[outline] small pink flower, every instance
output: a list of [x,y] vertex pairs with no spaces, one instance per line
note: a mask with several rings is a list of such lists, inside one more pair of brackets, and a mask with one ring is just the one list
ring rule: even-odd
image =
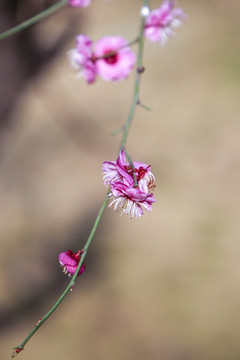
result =
[[[133,162],[134,170],[132,168],[130,164],[126,162],[124,151],[122,149],[116,161],[107,161],[103,162],[103,178],[105,186],[109,187],[110,191],[108,196],[112,199],[109,206],[113,206],[114,211],[120,211],[120,213],[128,215],[130,219],[141,217],[143,214],[142,206],[148,211],[152,211],[152,203],[156,201],[152,193],[148,193],[155,188],[155,178],[149,166],[141,162]],[[134,172],[136,176],[137,186],[134,181]]]
[[[74,274],[80,261],[81,257],[82,253],[83,255],[83,250],[78,250],[78,252],[76,253],[74,253],[70,250],[65,251],[67,252],[63,252],[58,255],[60,265],[63,267],[63,272],[67,274],[71,277],[72,274]],[[79,271],[78,276],[82,274],[84,272],[85,268],[84,262]]]
[[[134,186],[133,170],[128,162],[126,162],[125,154],[123,150],[121,150],[119,155],[116,161],[104,161],[102,166],[103,170],[103,175],[104,185],[107,186],[113,182],[118,181],[122,182],[130,186]],[[141,162],[133,162],[135,170],[136,177],[138,182],[142,181],[146,182],[149,189],[153,189],[155,186],[155,178],[151,170],[151,166]]]
[[107,36],[98,40],[95,45],[95,50],[94,54],[96,58],[96,66],[98,75],[107,81],[118,81],[127,78],[133,68],[136,59],[135,55],[127,44],[127,42],[124,38],[117,36]]
[[91,39],[85,35],[79,35],[77,38],[76,48],[68,52],[71,64],[73,69],[79,70],[78,74],[84,77],[87,82],[91,83],[95,82],[97,75],[98,75],[107,81],[118,81],[127,78],[133,68],[135,61],[135,55],[127,44],[126,40],[120,37],[108,36],[98,40],[95,46],[95,51],[93,51]]
[[181,18],[187,18],[181,8],[174,8],[176,3],[175,1],[164,0],[160,7],[150,12],[150,13],[146,20],[145,25],[145,29],[144,34],[150,41],[155,42],[159,42],[163,45],[165,45],[168,39],[174,35],[174,29],[178,27],[182,24]]
[[88,36],[84,35],[79,35],[76,39],[76,48],[71,50],[68,52],[72,68],[76,70],[78,70],[78,75],[84,77],[84,79],[88,82],[86,83],[91,83],[95,82],[97,74],[95,64],[92,60],[93,56],[92,45],[92,41]]
[[138,187],[131,187],[123,183],[119,182],[114,182],[111,184],[112,200],[109,205],[110,207],[113,206],[114,211],[120,211],[121,215],[122,214],[128,215],[130,219],[141,217],[143,214],[142,205],[149,213],[152,209],[152,203],[156,201],[153,195],[153,193],[149,194],[148,189],[145,182],[139,182]]
[[92,1],[93,0],[69,0],[69,6],[73,7],[77,7],[84,8],[88,6],[89,6]]

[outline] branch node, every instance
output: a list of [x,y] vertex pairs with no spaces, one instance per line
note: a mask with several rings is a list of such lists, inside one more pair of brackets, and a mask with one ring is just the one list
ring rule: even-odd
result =
[[138,73],[141,74],[145,72],[145,68],[143,65],[142,67],[138,67],[137,70]]
[[144,104],[139,100],[137,101],[137,105],[141,106],[143,108],[148,111],[149,111],[153,110],[148,106]]

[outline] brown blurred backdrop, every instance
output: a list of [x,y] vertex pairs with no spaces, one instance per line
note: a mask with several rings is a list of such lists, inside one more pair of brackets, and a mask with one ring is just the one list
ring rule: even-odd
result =
[[[165,48],[147,41],[145,49],[145,72],[142,80],[141,101],[152,108],[151,112],[138,108],[128,140],[128,150],[134,159],[151,164],[157,179],[156,202],[151,213],[136,221],[121,217],[110,209],[106,210],[86,260],[86,270],[75,288],[52,317],[31,340],[19,357],[25,360],[55,359],[122,360],[236,360],[240,358],[240,291],[239,268],[240,247],[239,236],[239,184],[240,176],[239,155],[240,25],[240,1],[209,0],[199,1],[182,0],[178,3],[190,17]],[[41,316],[49,310],[68,283],[68,278],[62,274],[57,261],[58,253],[69,248],[75,250],[84,245],[105,193],[101,175],[101,161],[116,158],[120,136],[111,137],[111,131],[121,127],[126,118],[132,96],[134,76],[121,83],[106,83],[100,80],[91,86],[76,78],[67,61],[66,51],[74,47],[76,33],[85,33],[95,40],[104,35],[121,35],[132,41],[137,35],[141,0],[96,0],[85,10],[66,9],[37,25],[0,43],[0,307],[0,359],[8,359],[12,347],[19,344]],[[0,27],[2,31],[50,6],[54,1],[5,1],[0,4]],[[157,8],[161,2],[153,0],[150,7]]]

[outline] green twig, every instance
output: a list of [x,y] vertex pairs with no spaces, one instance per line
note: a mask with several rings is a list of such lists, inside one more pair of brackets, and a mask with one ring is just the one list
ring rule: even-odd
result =
[[67,5],[68,1],[66,0],[60,0],[60,1],[53,5],[47,9],[43,11],[29,19],[14,27],[0,34],[0,40],[4,39],[13,35],[34,24],[47,17],[61,8]]
[[122,127],[120,128],[115,130],[111,132],[111,135],[115,136],[116,135],[124,131],[124,127]]
[[148,106],[139,101],[138,104],[140,106],[147,110],[147,111],[151,111],[152,109]]
[[[124,131],[121,142],[120,146],[120,150],[125,147],[127,137],[137,105],[139,101],[139,95],[140,85],[141,75],[144,70],[143,65],[143,57],[144,43],[144,39],[143,32],[144,34],[145,17],[142,17],[139,34],[139,45],[138,49],[137,66],[137,72],[136,76],[134,89],[134,93],[129,113],[128,118],[124,126]],[[144,0],[143,2],[143,6],[148,6],[148,0]]]
[[133,171],[134,185],[135,188],[138,184],[136,174],[136,170],[134,166],[133,162],[130,155],[129,154],[126,150],[125,148],[123,149],[126,156],[131,167]]

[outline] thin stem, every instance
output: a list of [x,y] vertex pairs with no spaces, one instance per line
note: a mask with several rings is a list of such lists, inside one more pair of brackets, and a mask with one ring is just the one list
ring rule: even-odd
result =
[[[137,71],[135,80],[134,93],[129,113],[128,118],[124,126],[124,131],[121,142],[120,146],[120,150],[125,147],[126,142],[129,131],[135,111],[137,106],[139,102],[139,94],[140,86],[141,74],[144,70],[143,65],[143,59],[144,41],[144,37],[143,35],[145,23],[145,17],[142,17],[139,34],[139,39],[138,37],[139,42],[137,62]],[[148,0],[144,0],[143,2],[143,6],[148,6]]]
[[124,152],[132,169],[133,170],[134,186],[135,187],[137,187],[138,184],[136,174],[136,170],[134,166],[133,162],[130,155],[128,153],[124,147]]
[[[83,255],[82,254],[83,260],[86,255],[89,247],[91,243],[93,237],[95,233],[100,221],[104,211],[108,203],[109,199],[107,196],[109,194],[107,194],[101,207],[97,217],[88,239],[83,249],[84,250],[84,254]],[[78,268],[76,272],[77,273],[79,269],[80,271],[81,265],[79,262]]]
[[147,110],[147,111],[151,111],[152,109],[148,106],[139,101],[138,104],[139,106]]
[[[83,249],[83,253],[77,268],[71,280],[66,288],[53,307],[49,311],[49,312],[42,317],[35,326],[33,330],[29,334],[23,341],[20,345],[16,346],[12,355],[12,357],[16,356],[23,349],[26,344],[35,333],[52,314],[57,308],[70,290],[72,290],[75,285],[75,281],[85,258],[87,254],[88,250],[99,224],[104,211],[109,201],[108,193],[107,193],[96,219],[90,234],[86,243]],[[130,108],[129,115],[124,126],[124,131],[122,136],[121,145],[121,149],[124,149],[126,155],[133,170],[135,185],[137,182],[136,175],[134,171],[134,166],[131,159],[130,155],[126,152],[125,147],[127,137],[134,114],[138,101],[141,74],[142,72],[143,50],[144,40],[143,35],[145,19],[146,18],[142,17],[141,25],[139,34],[139,38],[131,43],[139,42],[138,56],[137,67],[137,71],[134,90],[134,94]],[[143,5],[148,7],[148,0],[143,0]]]
[[0,40],[4,39],[13,35],[32,25],[36,23],[55,12],[61,8],[67,5],[68,1],[66,0],[61,0],[47,9],[43,11],[29,19],[14,27],[0,34]]
[[118,129],[111,132],[111,135],[115,136],[116,135],[124,131],[124,127],[122,125],[122,127]]

